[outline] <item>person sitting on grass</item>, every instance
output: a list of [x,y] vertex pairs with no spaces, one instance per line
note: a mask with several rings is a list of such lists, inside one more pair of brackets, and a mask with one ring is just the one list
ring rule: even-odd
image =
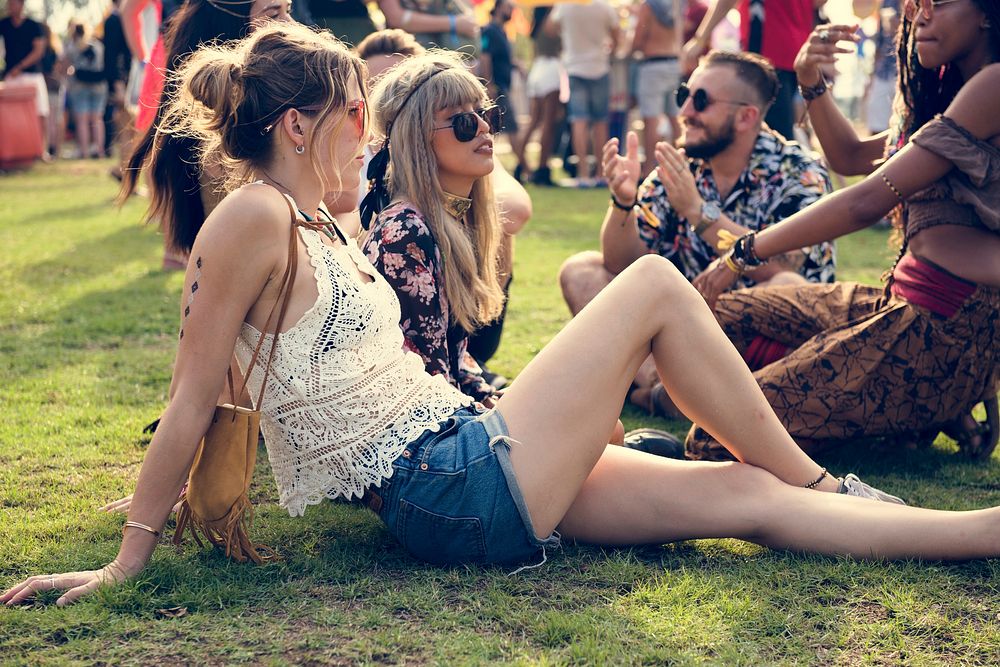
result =
[[[814,68],[833,56],[845,31],[832,26],[816,33],[800,59],[800,75],[811,116],[824,143],[856,156],[853,171],[871,171],[865,179],[813,205],[772,228],[742,238],[726,261],[719,261],[707,272],[705,292],[727,334],[744,354],[768,400],[796,441],[810,453],[858,438],[887,436],[904,443],[929,444],[942,429],[957,440],[961,452],[981,460],[989,458],[1000,434],[996,397],[1000,384],[1000,99],[1000,3],[986,0],[904,0],[899,42],[901,136],[887,144],[902,147],[885,160],[886,136],[859,141],[829,96],[828,85]],[[903,243],[884,289],[852,283],[743,290],[720,295],[742,272],[785,252],[873,225],[896,208]],[[689,456],[711,459],[729,458],[728,450],[707,429],[692,429],[687,444]],[[980,401],[987,403],[987,424],[975,424],[970,411]]]
[[[220,151],[243,186],[232,190],[209,217],[195,241],[185,281],[185,304],[170,402],[143,462],[118,555],[101,569],[29,576],[0,595],[0,602],[17,605],[44,591],[61,591],[59,606],[137,575],[147,564],[212,415],[234,350],[245,366],[261,337],[275,353],[263,396],[262,421],[281,506],[296,516],[325,498],[370,498],[388,529],[414,557],[438,564],[515,563],[534,558],[565,539],[608,545],[659,543],[696,538],[735,537],[779,549],[877,559],[967,559],[1000,556],[1000,508],[950,513],[870,500],[896,500],[848,476],[838,482],[806,455],[784,430],[737,352],[725,337],[701,295],[663,257],[644,257],[623,272],[533,359],[491,410],[482,410],[440,376],[427,374],[419,356],[404,348],[395,291],[334,225],[292,223],[288,217],[316,213],[324,193],[355,186],[367,133],[362,63],[331,36],[296,25],[272,25],[237,44],[204,47],[180,69],[177,90],[159,131],[194,132],[208,151]],[[605,444],[637,366],[651,353],[680,407],[730,447],[741,463],[673,461]],[[287,327],[277,335],[260,334],[281,297],[276,278],[286,271],[289,244],[302,257],[287,303]],[[416,92],[436,79],[456,75],[433,58],[418,57],[401,71]],[[450,131],[439,130],[438,151],[454,159],[486,159]],[[432,127],[445,126],[455,110],[434,111]],[[671,301],[675,308],[643,311],[653,297]],[[258,396],[264,373],[251,376],[252,396]]]
[[[637,188],[641,176],[637,135],[628,132],[624,156],[619,154],[619,140],[613,137],[603,148],[603,166],[609,180],[610,198],[600,236],[601,252],[587,251],[571,256],[561,268],[559,278],[564,298],[574,315],[628,265],[649,252],[669,258],[694,285],[700,286],[712,261],[718,257],[719,242],[726,238],[769,227],[818,200],[831,189],[825,166],[795,142],[787,142],[762,122],[777,93],[778,80],[773,67],[758,54],[713,52],[706,56],[687,82],[676,91],[682,133],[679,150],[666,142],[658,142],[655,155],[645,156],[657,166]],[[833,282],[835,269],[834,248],[829,242],[801,246],[763,267],[748,271],[733,287]],[[658,379],[652,359],[638,373],[630,401],[655,415],[679,417]]]
[[[377,85],[373,97],[375,131],[386,139],[382,149],[372,160],[388,168],[374,183],[375,193],[384,189],[392,202],[378,213],[363,244],[364,253],[395,290],[402,310],[401,325],[408,348],[420,354],[429,373],[440,374],[464,393],[491,407],[496,389],[483,378],[481,369],[467,350],[470,333],[498,317],[505,303],[497,268],[501,233],[490,178],[494,166],[493,137],[499,130],[500,108],[489,103],[485,89],[458,57],[441,52],[433,55],[445,73],[417,90],[413,84],[425,74],[421,68],[398,65]],[[436,121],[441,109],[451,112],[442,122]]]
[[[466,367],[479,366],[474,372],[495,389],[501,389],[509,382],[506,378],[487,369],[485,365],[498,350],[506,317],[506,312],[513,276],[515,237],[529,220],[532,214],[532,201],[524,188],[506,170],[495,154],[488,186],[499,210],[502,232],[500,239],[498,276],[503,292],[503,305],[498,315],[467,333],[467,351],[472,361],[460,362]],[[425,49],[408,33],[396,28],[372,33],[357,46],[358,55],[368,64],[369,82],[377,81],[384,73],[408,57],[424,53]],[[360,229],[360,219],[354,224],[355,215],[339,213],[338,221],[349,220],[355,235]],[[361,174],[366,175],[371,152],[370,147],[366,152],[366,160]]]

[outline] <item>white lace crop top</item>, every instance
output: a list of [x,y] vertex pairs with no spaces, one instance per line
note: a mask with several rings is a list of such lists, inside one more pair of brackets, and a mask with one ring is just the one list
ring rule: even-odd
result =
[[[392,475],[392,464],[407,444],[426,430],[434,430],[454,411],[473,402],[439,375],[428,375],[418,354],[403,350],[399,302],[391,286],[376,271],[352,239],[346,246],[332,247],[322,241],[319,231],[299,228],[315,271],[318,299],[293,327],[279,335],[261,407],[261,425],[281,505],[293,516],[302,515],[306,506],[319,503],[325,498],[360,498],[365,488]],[[235,348],[239,364],[245,370],[261,333],[245,322]],[[335,256],[343,253],[375,281],[364,284],[345,270]],[[264,362],[257,363],[247,384],[253,398],[259,396]],[[268,334],[260,352],[265,361],[273,337]]]

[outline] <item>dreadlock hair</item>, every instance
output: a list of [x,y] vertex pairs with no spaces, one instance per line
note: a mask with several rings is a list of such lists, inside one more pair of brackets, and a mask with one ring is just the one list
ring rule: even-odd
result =
[[[964,82],[956,65],[949,63],[937,69],[927,69],[920,65],[915,46],[915,31],[913,23],[903,15],[901,19],[897,39],[898,84],[897,112],[900,116],[899,135],[896,148],[905,144],[914,133],[935,116],[944,112],[956,95]],[[995,0],[972,0],[988,21],[987,35],[994,62],[1000,61],[1000,3]]]

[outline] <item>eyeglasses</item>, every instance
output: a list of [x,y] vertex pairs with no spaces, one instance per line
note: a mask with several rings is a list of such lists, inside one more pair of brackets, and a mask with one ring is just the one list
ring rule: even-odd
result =
[[365,100],[359,99],[348,104],[347,107],[348,116],[354,120],[356,128],[359,134],[363,133],[366,125],[367,115],[367,108]]
[[903,12],[906,19],[912,22],[916,20],[921,12],[926,20],[932,20],[935,8],[960,1],[958,0],[904,0],[903,5]]
[[[350,117],[354,119],[355,124],[359,133],[363,132],[367,118],[367,110],[365,101],[362,99],[347,103],[347,112]],[[299,112],[320,112],[328,106],[324,103],[317,104],[294,107],[289,107],[278,113],[274,121],[264,127],[261,131],[262,136],[268,134],[280,121],[281,116],[288,110],[292,108],[296,108]]]
[[489,127],[488,131],[493,134],[497,133],[502,125],[502,110],[498,105],[485,108],[479,108],[474,111],[462,112],[454,115],[448,120],[452,121],[448,125],[432,128],[436,131],[451,128],[456,139],[460,142],[468,142],[474,139],[479,133],[479,120],[485,121]]
[[748,102],[711,99],[706,90],[701,88],[691,91],[686,83],[682,83],[676,90],[675,95],[676,104],[679,110],[690,97],[692,100],[692,105],[695,111],[699,113],[704,112],[707,108],[713,104],[718,103],[728,104],[736,106],[753,106]]

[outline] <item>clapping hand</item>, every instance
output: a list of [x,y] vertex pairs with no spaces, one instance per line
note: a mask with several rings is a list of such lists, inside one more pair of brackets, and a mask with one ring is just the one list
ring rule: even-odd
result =
[[693,225],[697,224],[701,216],[701,207],[703,200],[699,192],[686,155],[683,150],[676,149],[669,142],[657,142],[655,150],[655,156],[657,163],[657,173],[664,186],[669,203],[676,213]]
[[619,155],[619,138],[613,138],[607,141],[604,146],[602,156],[602,166],[604,176],[608,182],[608,186],[612,196],[621,204],[628,205],[636,201],[640,176],[641,162],[638,157],[638,138],[635,132],[629,131],[626,137],[626,155]]

